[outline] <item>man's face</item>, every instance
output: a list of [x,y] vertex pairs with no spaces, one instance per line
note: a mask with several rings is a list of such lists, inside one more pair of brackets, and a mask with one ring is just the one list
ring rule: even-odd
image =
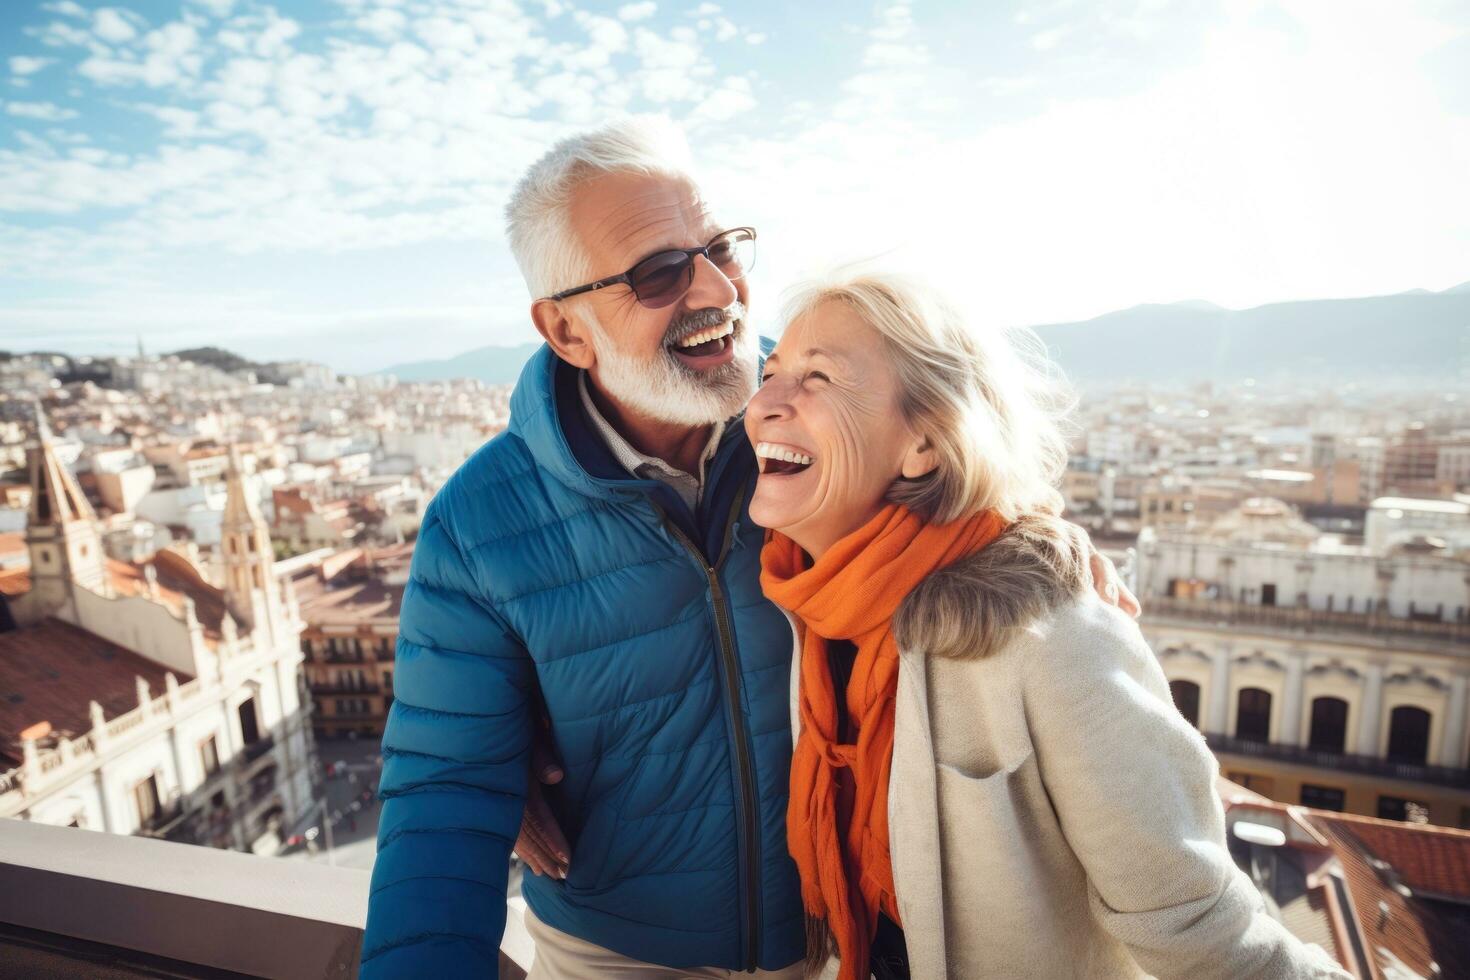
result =
[[[588,326],[596,362],[588,369],[602,390],[630,410],[662,422],[700,426],[736,415],[756,388],[757,339],[743,321],[749,280],[728,278],[703,255],[695,258],[691,286],[678,302],[655,310],[641,305],[630,288],[619,285],[566,300],[568,313]],[[597,178],[583,185],[574,196],[569,213],[572,227],[585,247],[592,279],[621,273],[653,254],[667,249],[703,246],[724,229],[715,221],[698,190],[687,178],[663,175],[614,174]],[[693,346],[690,339],[710,338]]]

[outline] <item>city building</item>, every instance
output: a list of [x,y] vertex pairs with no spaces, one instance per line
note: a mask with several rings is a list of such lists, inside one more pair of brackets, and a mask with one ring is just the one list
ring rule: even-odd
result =
[[1428,825],[1377,819],[1278,803],[1222,780],[1220,789],[1227,820],[1227,838],[1234,861],[1255,883],[1272,915],[1298,937],[1321,946],[1355,977],[1376,980],[1470,976],[1470,833]]
[[345,499],[320,500],[301,485],[274,488],[272,501],[275,516],[274,531],[276,539],[282,541],[293,553],[322,549],[339,549],[351,547],[358,543],[366,527],[365,522],[352,501]]
[[381,736],[393,698],[392,678],[400,609],[413,550],[412,543],[375,549],[355,549],[334,553],[315,553],[284,562],[299,601],[305,627],[300,638],[308,686],[315,704],[314,725],[319,739],[345,735]]
[[288,585],[276,577],[265,522],[244,489],[238,464],[229,470],[223,530],[224,586],[211,585],[186,553],[161,550],[142,563],[108,558],[91,504],[55,452],[43,419],[38,419],[38,437],[27,453],[31,497],[25,537],[29,567],[0,591],[0,796],[0,816],[126,834],[137,834],[270,853],[314,807],[314,747],[300,681],[300,612]]
[[1467,768],[1467,721],[1470,717],[1470,561],[1415,541],[1378,553],[1325,535],[1279,501],[1252,499],[1204,532],[1144,531],[1137,545],[1135,586],[1144,607],[1143,630],[1162,665],[1180,711],[1204,733],[1228,778],[1277,801],[1374,816],[1470,828],[1470,772]]

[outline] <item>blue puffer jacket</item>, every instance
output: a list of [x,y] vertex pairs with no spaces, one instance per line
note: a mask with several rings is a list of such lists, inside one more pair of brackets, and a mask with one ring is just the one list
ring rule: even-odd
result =
[[803,956],[804,930],[797,875],[784,836],[790,753],[788,690],[792,637],[787,620],[759,591],[757,562],[763,534],[745,512],[756,468],[742,425],[730,425],[713,460],[698,516],[662,483],[632,478],[619,467],[582,412],[572,370],[544,347],[527,366],[512,397],[510,428],[471,457],[434,497],[422,525],[401,610],[393,704],[383,740],[382,810],[363,957],[362,977],[494,977],[505,914],[508,857],[521,822],[538,685],[566,776],[550,797],[573,849],[566,881],[526,875],[522,891],[537,916],[557,929],[634,958],[675,967],[784,968]]

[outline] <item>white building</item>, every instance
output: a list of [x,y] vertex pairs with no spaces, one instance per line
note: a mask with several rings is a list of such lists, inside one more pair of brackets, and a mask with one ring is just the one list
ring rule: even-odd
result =
[[1451,551],[1470,550],[1470,500],[1436,500],[1388,497],[1375,499],[1367,512],[1365,527],[1365,545],[1372,552],[1381,554],[1393,547],[1427,537],[1442,539]]
[[1380,553],[1337,545],[1279,502],[1255,499],[1204,532],[1145,531],[1139,538],[1135,584],[1144,608],[1143,630],[1162,665],[1180,710],[1205,733],[1227,777],[1280,802],[1470,828],[1470,563],[1414,544]]
[[[382,452],[387,458],[404,457],[412,461],[411,467],[415,469],[440,470],[452,470],[460,465],[490,438],[481,427],[464,422],[444,423],[432,422],[411,430],[395,429],[382,431]],[[399,472],[390,466],[389,472]]]
[[234,467],[229,475],[224,524],[225,588],[210,586],[185,554],[164,550],[141,564],[106,558],[92,509],[56,455],[44,427],[28,458],[32,497],[26,537],[30,558],[30,589],[0,605],[0,685],[12,696],[0,700],[0,758],[14,765],[0,775],[0,816],[123,833],[139,833],[262,852],[270,852],[314,807],[314,748],[300,678],[300,615],[290,588],[276,577],[265,524]]

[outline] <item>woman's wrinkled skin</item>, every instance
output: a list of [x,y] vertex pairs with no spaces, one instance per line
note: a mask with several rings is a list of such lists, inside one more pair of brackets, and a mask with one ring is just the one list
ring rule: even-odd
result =
[[744,419],[748,436],[760,457],[772,446],[812,458],[811,464],[792,473],[793,465],[760,458],[761,472],[750,507],[751,518],[763,526],[781,530],[815,559],[841,538],[867,523],[883,506],[886,493],[898,478],[918,478],[932,471],[936,463],[924,437],[911,428],[901,411],[898,379],[887,362],[884,338],[841,303],[825,303],[789,325],[776,349],[766,361],[762,385],[748,406]]

